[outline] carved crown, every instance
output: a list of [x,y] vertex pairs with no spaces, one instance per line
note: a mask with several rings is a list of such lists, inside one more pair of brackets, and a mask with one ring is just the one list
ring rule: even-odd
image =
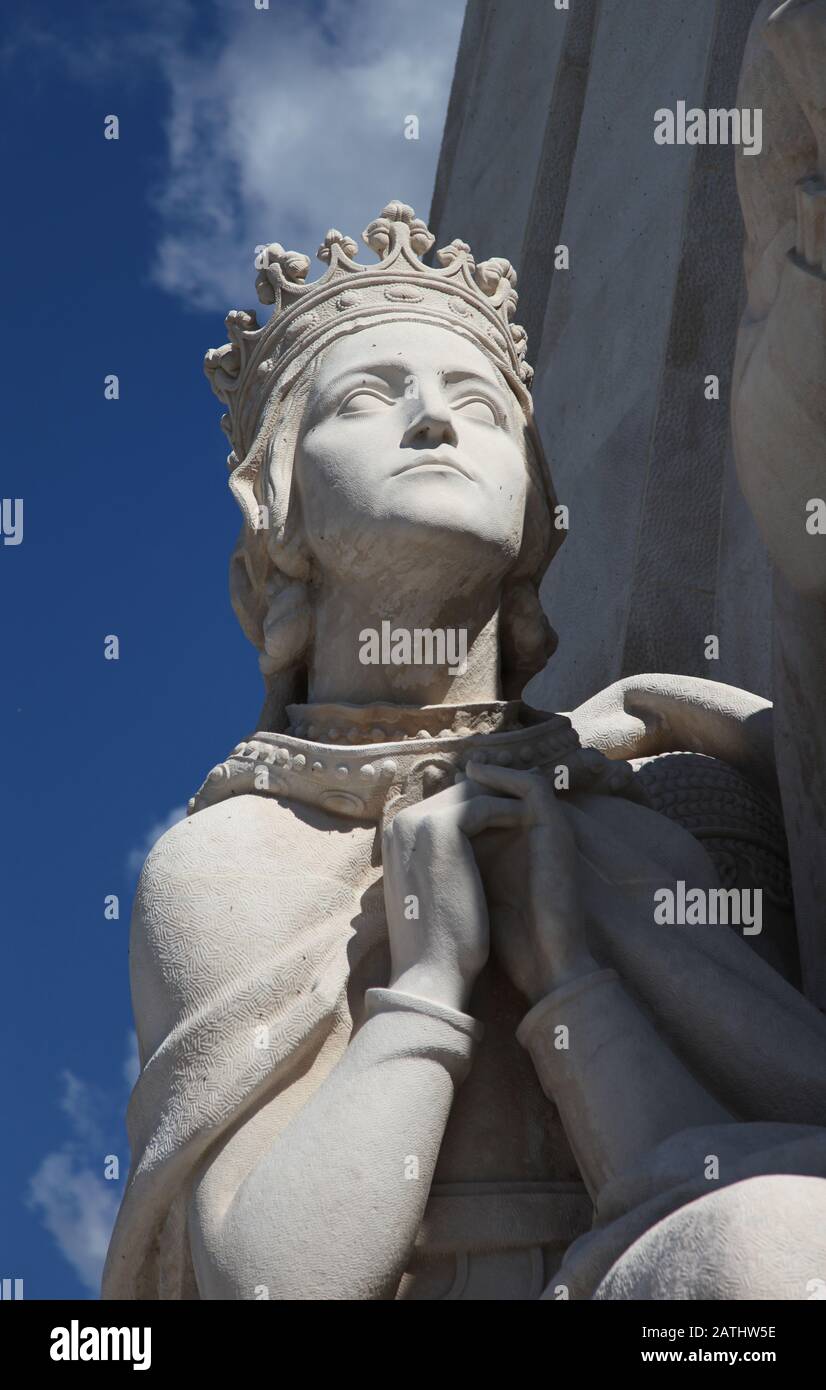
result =
[[332,340],[376,319],[437,321],[476,342],[497,365],[528,413],[531,407],[529,389],[533,373],[525,358],[527,338],[524,328],[512,322],[517,300],[515,271],[507,259],[493,258],[477,264],[467,244],[457,239],[437,252],[438,268],[427,266],[422,259],[434,244],[434,236],[410,206],[394,200],[363,232],[363,240],[378,256],[378,264],[358,265],[356,241],[334,229],[328,231],[316,255],[328,268],[317,280],[306,283],[311,259],[274,243],[258,249],[256,287],[260,303],[273,305],[271,317],[260,327],[255,313],[235,309],[226,317],[229,343],[206,354],[204,367],[216,394],[229,408],[221,423],[232,444],[231,465],[244,459],[254,442],[266,402],[285,397],[306,366]]

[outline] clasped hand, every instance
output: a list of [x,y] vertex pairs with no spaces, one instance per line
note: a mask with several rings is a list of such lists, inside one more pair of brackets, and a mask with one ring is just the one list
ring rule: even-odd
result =
[[[487,961],[491,942],[487,899],[473,842],[485,832],[501,830],[520,839],[520,859],[527,864],[527,880],[518,888],[518,911],[507,913],[506,929],[497,930],[494,946],[498,958],[516,987],[533,1003],[574,976],[597,967],[587,949],[579,887],[576,843],[562,804],[544,774],[470,762],[463,781],[396,815],[383,837],[384,889],[392,959],[391,986],[465,1011],[476,979]],[[606,760],[584,749],[573,757],[587,780]]]

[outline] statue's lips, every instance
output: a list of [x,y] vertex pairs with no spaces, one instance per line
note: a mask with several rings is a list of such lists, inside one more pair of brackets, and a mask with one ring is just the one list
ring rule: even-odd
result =
[[438,453],[422,453],[413,461],[404,465],[390,476],[396,476],[414,471],[423,471],[436,468],[447,469],[456,472],[471,481],[475,481],[470,473],[454,458]]

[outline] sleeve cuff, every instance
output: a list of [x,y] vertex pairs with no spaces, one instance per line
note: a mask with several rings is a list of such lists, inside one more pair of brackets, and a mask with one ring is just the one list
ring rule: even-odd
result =
[[818,175],[800,180],[796,186],[797,236],[792,258],[803,269],[821,279],[826,278],[826,184]]
[[370,988],[365,993],[366,1015],[370,1017],[383,1012],[394,1012],[398,1011],[418,1013],[451,1025],[455,1029],[473,1041],[479,1041],[484,1033],[483,1025],[472,1016],[422,997],[389,988]]
[[562,1006],[570,1003],[585,992],[609,982],[617,981],[619,977],[615,969],[608,968],[594,971],[576,978],[543,998],[525,1015],[516,1033],[517,1041],[529,1051],[535,1035],[540,1030],[549,1014],[556,1015]]

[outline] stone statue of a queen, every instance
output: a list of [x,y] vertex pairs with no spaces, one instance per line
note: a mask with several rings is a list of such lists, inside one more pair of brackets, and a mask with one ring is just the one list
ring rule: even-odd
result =
[[[378,261],[361,266],[352,239],[330,230],[319,252],[327,272],[308,284],[309,258],[271,244],[258,255],[258,295],[274,312],[261,328],[249,312],[228,316],[230,344],[207,355],[206,370],[228,410],[230,485],[245,519],[230,571],[233,606],[259,654],[267,692],[258,730],[212,771],[181,822],[151,850],[133,911],[131,974],[142,1069],[128,1112],[132,1166],[103,1278],[107,1298],[496,1299],[664,1297],[805,1297],[800,1280],[826,1266],[823,1123],[826,1112],[826,1024],[801,993],[767,702],[711,681],[652,675],[618,682],[569,715],[540,713],[519,698],[555,646],[537,590],[565,530],[532,418],[525,334],[513,321],[516,275],[507,260],[478,262],[459,240],[425,263],[434,238],[409,206],[393,201],[363,234]],[[655,903],[688,887],[701,900],[762,893],[760,927],[657,920]]]

